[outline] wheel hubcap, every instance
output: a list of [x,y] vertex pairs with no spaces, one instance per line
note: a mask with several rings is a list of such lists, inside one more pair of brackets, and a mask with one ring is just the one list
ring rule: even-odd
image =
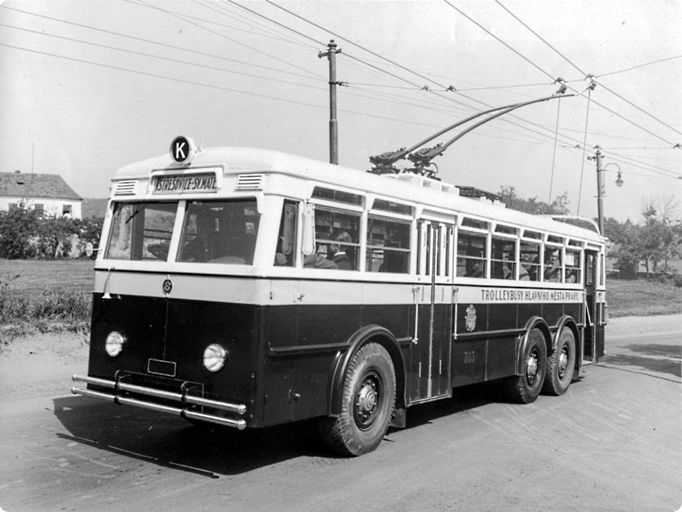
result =
[[355,408],[356,417],[358,424],[361,428],[368,428],[374,421],[379,401],[379,385],[377,379],[371,376],[364,379],[357,394]]
[[532,351],[529,355],[527,361],[526,370],[526,374],[527,380],[530,385],[534,385],[537,378],[538,368],[538,357],[536,352]]
[[565,346],[560,353],[558,364],[558,375],[561,380],[566,376],[568,365],[568,351]]

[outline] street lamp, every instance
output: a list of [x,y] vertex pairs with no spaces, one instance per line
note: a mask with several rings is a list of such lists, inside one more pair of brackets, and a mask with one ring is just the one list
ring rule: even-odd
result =
[[624,182],[620,168],[616,163],[609,163],[602,166],[602,160],[603,154],[599,146],[595,146],[595,157],[588,157],[588,159],[592,159],[596,161],[597,181],[597,196],[598,218],[598,225],[600,233],[603,237],[604,231],[603,199],[605,195],[605,187],[603,183],[603,174],[609,166],[615,166],[618,170],[618,175],[616,181],[616,186],[621,187]]
[[615,182],[618,187],[622,187],[624,183],[624,181],[622,177],[622,172],[618,164],[614,163],[609,163],[605,165],[604,165],[603,169],[604,171],[610,166],[615,166],[617,170],[617,178]]

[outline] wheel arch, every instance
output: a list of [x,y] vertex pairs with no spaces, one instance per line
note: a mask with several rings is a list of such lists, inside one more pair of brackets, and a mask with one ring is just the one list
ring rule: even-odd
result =
[[554,341],[549,327],[543,318],[539,316],[534,316],[529,319],[524,327],[524,333],[519,336],[519,344],[516,357],[516,375],[522,375],[524,372],[524,363],[522,355],[524,352],[528,342],[531,331],[536,328],[540,330],[545,340],[548,354],[549,354],[553,347]]
[[371,324],[358,329],[347,341],[348,349],[337,354],[331,375],[329,394],[329,411],[331,415],[339,414],[343,391],[343,382],[347,368],[356,352],[363,346],[371,342],[379,344],[387,350],[393,364],[396,382],[395,409],[405,409],[405,364],[402,352],[395,336],[387,329],[379,325]]

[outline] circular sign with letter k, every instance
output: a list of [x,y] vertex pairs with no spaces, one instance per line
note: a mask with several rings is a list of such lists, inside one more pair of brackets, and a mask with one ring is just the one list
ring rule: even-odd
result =
[[189,161],[194,152],[194,145],[191,140],[183,136],[177,136],[172,142],[170,148],[170,153],[173,160],[178,163],[185,163]]

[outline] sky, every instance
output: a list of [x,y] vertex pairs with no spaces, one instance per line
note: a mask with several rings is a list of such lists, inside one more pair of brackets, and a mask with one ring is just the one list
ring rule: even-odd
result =
[[[84,198],[107,198],[110,181],[117,169],[129,163],[166,153],[173,137],[190,136],[202,146],[244,146],[271,149],[329,161],[329,62],[318,55],[332,38],[342,51],[337,55],[339,164],[366,171],[370,156],[413,145],[449,125],[483,110],[555,95],[563,78],[568,96],[524,107],[472,130],[434,160],[441,180],[498,193],[501,187],[514,187],[518,196],[546,201],[566,192],[572,214],[596,217],[596,163],[590,158],[598,145],[604,154],[605,216],[640,222],[644,205],[682,197],[682,145],[682,74],[682,2],[674,0],[422,0],[418,1],[168,0],[6,0],[0,4],[0,170],[60,174]],[[426,144],[449,141],[471,122]],[[614,184],[620,170],[624,184]]]

